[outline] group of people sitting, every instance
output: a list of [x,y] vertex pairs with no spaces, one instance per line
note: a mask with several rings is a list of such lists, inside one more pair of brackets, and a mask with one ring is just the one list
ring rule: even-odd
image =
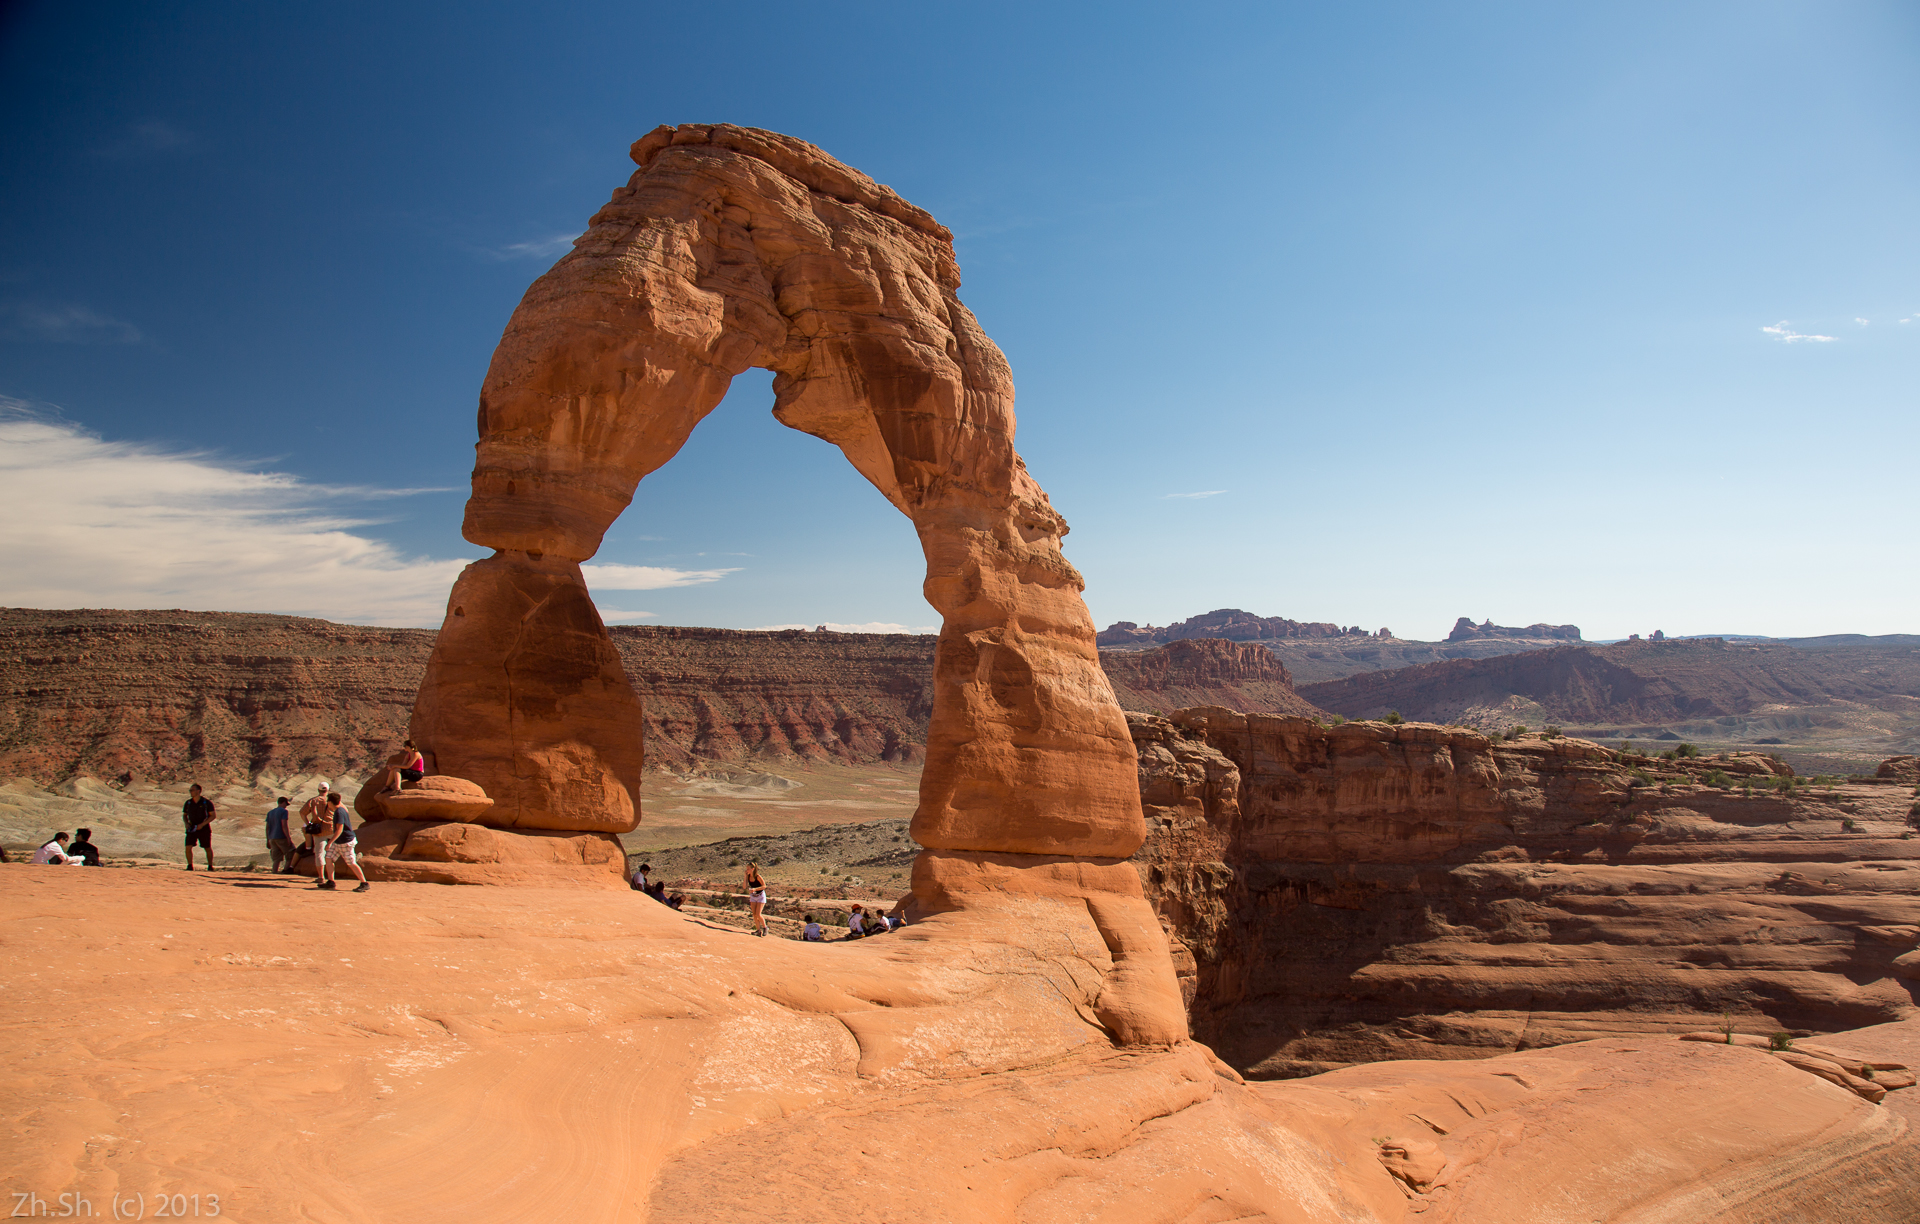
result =
[[53,837],[38,847],[30,861],[35,864],[100,866],[102,861],[99,849],[91,840],[91,829],[79,828],[71,839],[65,831],[56,832]]
[[669,896],[666,892],[664,881],[652,881],[651,876],[652,869],[650,864],[644,862],[635,870],[630,878],[630,886],[633,890],[642,892],[672,909],[679,910],[686,901],[685,894],[676,893]]
[[[868,909],[855,903],[848,916],[848,933],[844,938],[849,940],[862,938],[889,932],[906,924],[904,917],[890,916],[882,912],[878,908]],[[822,927],[814,914],[808,913],[801,937],[806,941],[825,941],[825,935]]]

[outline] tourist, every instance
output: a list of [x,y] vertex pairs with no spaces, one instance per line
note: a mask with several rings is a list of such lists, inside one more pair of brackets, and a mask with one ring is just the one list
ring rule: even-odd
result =
[[852,907],[848,920],[849,934],[846,938],[851,939],[861,938],[865,935],[863,909],[858,903]]
[[650,892],[649,874],[652,870],[650,864],[642,863],[633,873],[630,882],[630,886],[634,891]]
[[687,899],[684,894],[676,893],[666,899],[664,903],[671,909],[679,911],[685,903]]
[[290,808],[291,797],[280,796],[275,807],[266,816],[265,840],[271,861],[271,870],[277,874],[287,874],[293,872],[295,859],[294,846],[289,834],[289,825],[292,815]]
[[101,857],[99,849],[91,840],[91,830],[87,828],[79,828],[67,850],[69,857],[90,866],[101,866]]
[[814,914],[809,913],[806,917],[806,921],[803,928],[802,937],[804,941],[824,941],[824,936],[821,927]]
[[31,864],[44,864],[63,865],[68,863],[69,857],[65,849],[70,837],[65,831],[60,831],[47,841],[38,847],[31,860]]
[[891,932],[891,924],[886,915],[876,910],[868,913],[866,927],[868,936]]
[[748,895],[748,903],[754,926],[754,935],[763,937],[768,933],[763,912],[767,899],[766,884],[756,862],[749,862],[746,869],[744,882]]
[[193,849],[197,845],[203,849],[207,871],[213,870],[211,846],[212,838],[211,826],[215,813],[215,806],[211,800],[205,798],[200,783],[190,785],[190,797],[183,805],[184,844],[187,870],[193,871]]
[[330,792],[327,782],[323,781],[319,784],[318,792],[304,804],[301,810],[302,827],[305,838],[305,849],[315,857],[316,874],[320,865],[322,843],[318,840],[322,827],[322,820],[328,810],[327,797]]
[[394,771],[382,793],[402,791],[406,782],[418,783],[424,776],[424,758],[411,739],[406,739],[402,748],[391,756],[387,763]]
[[328,812],[324,822],[329,830],[324,849],[324,857],[319,866],[324,879],[315,887],[329,889],[335,888],[336,863],[344,863],[360,881],[354,892],[368,892],[371,886],[357,861],[356,848],[357,839],[339,793],[330,793],[327,798]]

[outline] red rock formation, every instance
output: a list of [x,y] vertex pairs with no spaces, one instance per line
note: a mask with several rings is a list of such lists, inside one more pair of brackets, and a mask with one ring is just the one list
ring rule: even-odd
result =
[[[1912,1015],[1920,946],[1920,842],[1903,839],[1906,795],[1884,785],[1781,792],[1767,757],[1671,762],[1626,758],[1581,740],[1495,742],[1460,728],[1372,723],[1322,727],[1304,719],[1189,709],[1169,718],[1133,717],[1152,836],[1135,861],[1177,942],[1196,1032],[1233,1064],[1256,1075],[1283,1075],[1378,1058],[1473,1056],[1600,1036],[1708,1028],[1728,1009],[1745,1028],[1830,1031]],[[1752,783],[1754,791],[1703,784],[1717,772]]]
[[1097,636],[1098,644],[1104,647],[1138,647],[1196,638],[1216,638],[1238,641],[1337,638],[1365,634],[1359,627],[1344,627],[1330,623],[1303,623],[1280,617],[1265,618],[1237,609],[1220,609],[1165,627],[1141,626],[1129,621],[1116,622]]
[[1264,647],[1215,639],[1186,639],[1153,650],[1102,652],[1101,663],[1124,709],[1163,713],[1193,705],[1206,704],[1260,712],[1316,715],[1322,712],[1298,696],[1284,664]]
[[566,256],[530,288],[503,334],[481,393],[478,452],[463,534],[496,552],[459,579],[415,706],[413,733],[441,772],[477,781],[496,801],[494,820],[514,827],[622,830],[637,820],[640,710],[579,575],[642,477],[670,459],[739,373],[755,365],[775,371],[776,418],[832,443],[916,527],[927,561],[926,598],[943,615],[915,838],[926,849],[915,871],[915,901],[928,914],[1044,895],[1090,912],[1116,958],[1102,1012],[1123,1044],[1172,1042],[1186,1035],[1163,945],[1133,875],[1115,867],[1143,838],[1131,740],[1099,661],[1080,576],[1059,550],[1067,528],[1014,450],[1013,384],[1005,360],[960,301],[950,233],[892,192],[799,140],[727,124],[660,128],[632,146],[637,170]]
[[[250,781],[260,775],[363,775],[384,760],[404,731],[435,635],[433,631],[371,628],[277,615],[162,611],[0,609],[0,776],[28,776],[50,786],[79,775],[152,781]],[[609,631],[625,671],[644,698],[641,732],[649,767],[683,770],[705,763],[918,763],[924,758],[937,638],[927,635],[761,632],[656,626],[613,626]],[[1202,704],[1276,712],[1311,711],[1262,657],[1225,642],[1201,640],[1161,649],[1102,653],[1101,662],[1127,707],[1161,711]]]
[[1876,776],[1916,785],[1920,785],[1920,756],[1903,755],[1890,758],[1882,762],[1876,769]]
[[1580,628],[1575,625],[1552,625],[1537,623],[1524,627],[1507,627],[1494,625],[1490,618],[1477,626],[1467,617],[1459,617],[1446,640],[1453,642],[1487,639],[1558,640],[1576,642],[1581,640]]
[[0,776],[26,776],[48,785],[76,776],[149,781],[249,779],[260,773],[315,772],[327,777],[370,771],[392,751],[406,723],[434,635],[431,631],[348,626],[309,618],[216,612],[0,609]]
[[[612,791],[632,788],[624,742],[579,730],[630,721],[631,695],[591,658],[510,717],[495,678],[518,644],[563,628],[586,647],[604,637],[576,574],[643,476],[670,458],[739,372],[756,365],[775,370],[776,417],[841,447],[858,470],[915,523],[930,563],[925,591],[945,619],[936,667],[935,708],[916,837],[938,849],[1126,855],[1139,843],[1129,741],[1097,661],[1077,574],[1058,551],[1065,526],[1013,452],[1012,383],[1004,360],[959,301],[950,233],[890,191],[797,140],[727,125],[662,128],[633,146],[638,169],[562,261],[533,285],[508,326],[482,391],[479,450],[464,534],[500,551],[463,578],[423,687],[415,732],[438,752],[441,771],[473,778],[523,825],[631,825],[632,811]],[[557,793],[594,771],[613,781],[590,817],[588,794],[561,803]],[[516,753],[547,728],[573,755],[538,761]],[[480,728],[456,737],[440,720],[486,708]]]

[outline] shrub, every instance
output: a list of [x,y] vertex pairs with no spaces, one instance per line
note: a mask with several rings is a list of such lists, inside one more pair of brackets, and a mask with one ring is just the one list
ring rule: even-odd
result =
[[1672,761],[1676,759],[1676,752],[1673,750],[1668,750],[1659,754],[1658,760]]
[[1709,786],[1725,790],[1731,788],[1732,783],[1731,778],[1723,771],[1717,769],[1709,772],[1705,779],[1705,783]]
[[1504,737],[1508,740],[1517,740],[1528,732],[1528,728],[1522,724],[1515,724],[1507,729]]
[[1630,788],[1635,787],[1651,785],[1653,781],[1652,777],[1642,769],[1635,769],[1631,771],[1628,784]]
[[1390,725],[1397,725],[1401,724],[1405,721],[1398,711],[1390,711],[1384,717],[1382,721]]
[[1690,759],[1697,758],[1700,754],[1698,748],[1690,743],[1681,743],[1674,750],[1679,758]]
[[1769,1039],[1769,1049],[1778,1052],[1787,1051],[1792,1048],[1792,1037],[1790,1033],[1784,1032],[1774,1032]]
[[1853,832],[1858,831],[1859,827],[1858,822],[1851,818],[1843,818],[1841,823],[1843,831]]
[[1549,725],[1544,728],[1542,733],[1546,739],[1551,740],[1559,737],[1562,733],[1562,729],[1554,725]]

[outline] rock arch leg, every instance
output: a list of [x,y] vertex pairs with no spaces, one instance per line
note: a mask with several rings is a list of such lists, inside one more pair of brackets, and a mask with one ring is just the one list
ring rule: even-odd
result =
[[1059,549],[1067,528],[1014,451],[1013,383],[1005,360],[960,301],[950,234],[922,210],[807,144],[752,128],[688,125],[657,130],[634,145],[635,172],[561,261],[529,289],[497,348],[481,396],[477,459],[463,533],[497,552],[460,578],[416,708],[415,735],[432,746],[442,770],[472,778],[498,797],[499,823],[546,828],[631,829],[640,762],[638,707],[578,574],[643,477],[672,457],[737,374],[755,365],[774,370],[777,418],[831,442],[915,525],[927,560],[926,598],[943,615],[926,765],[912,834],[925,850],[915,868],[915,899],[925,912],[976,912],[1041,898],[1076,905],[1104,939],[1114,968],[1096,1011],[1127,1042],[1180,1040],[1186,1029],[1164,942],[1126,858],[1144,838],[1131,737],[1099,663],[1081,578]]

